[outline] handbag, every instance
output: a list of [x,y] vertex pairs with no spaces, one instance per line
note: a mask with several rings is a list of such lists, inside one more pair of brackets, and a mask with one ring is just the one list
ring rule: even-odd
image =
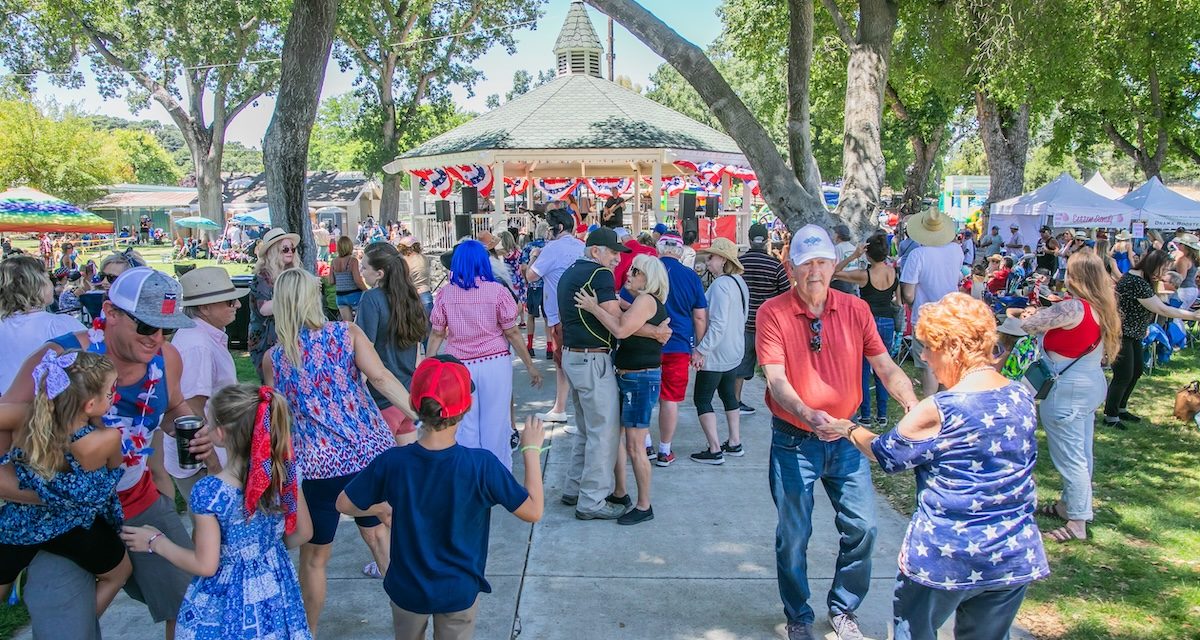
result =
[[[1197,421],[1197,415],[1200,414],[1200,381],[1193,381],[1178,391],[1175,398],[1174,409],[1173,413],[1174,417],[1184,422],[1190,422]],[[1196,423],[1200,426],[1200,422]]]
[[1064,374],[1080,360],[1098,347],[1101,341],[1097,340],[1090,348],[1074,360],[1061,371],[1056,373],[1047,357],[1043,356],[1033,363],[1025,373],[1025,377],[1035,391],[1035,400],[1044,400],[1052,390],[1059,377]]

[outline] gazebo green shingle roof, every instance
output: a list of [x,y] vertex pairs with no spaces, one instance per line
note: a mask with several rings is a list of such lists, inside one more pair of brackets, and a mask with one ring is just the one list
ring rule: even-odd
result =
[[565,19],[559,35],[555,42],[554,51],[560,51],[573,49],[603,52],[603,47],[587,14],[582,2],[573,2]]
[[404,159],[486,150],[545,149],[632,149],[661,148],[740,154],[740,149],[730,137],[667,107],[607,80],[586,75],[570,75],[560,77],[462,125],[402,154]]

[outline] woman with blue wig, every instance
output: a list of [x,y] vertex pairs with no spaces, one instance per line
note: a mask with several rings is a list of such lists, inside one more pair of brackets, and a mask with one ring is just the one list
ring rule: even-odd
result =
[[525,365],[534,386],[540,386],[542,378],[520,334],[516,302],[509,290],[495,279],[487,249],[477,240],[466,240],[455,247],[450,263],[450,282],[437,292],[430,320],[432,331],[427,350],[428,354],[438,354],[444,342],[444,351],[462,361],[470,372],[475,388],[470,409],[458,425],[457,442],[463,446],[490,450],[511,471],[512,457],[509,441],[512,430],[510,415],[512,392],[512,368],[510,346]]

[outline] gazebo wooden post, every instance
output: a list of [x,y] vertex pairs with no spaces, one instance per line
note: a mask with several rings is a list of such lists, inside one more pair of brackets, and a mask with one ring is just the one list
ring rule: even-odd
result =
[[493,166],[493,189],[492,193],[493,197],[493,213],[492,220],[493,228],[503,228],[507,226],[507,219],[505,207],[504,161],[496,161]]
[[739,242],[744,240],[748,245],[748,229],[751,223],[752,205],[753,194],[751,186],[748,181],[742,180],[743,193],[742,200],[741,211],[739,215]]
[[656,158],[652,164],[651,193],[652,211],[654,212],[656,224],[665,222],[662,207],[661,187],[662,185],[662,162],[661,158]]
[[417,223],[421,205],[421,192],[420,179],[412,173],[408,174],[410,182],[410,187],[411,205],[409,217],[409,229],[419,243],[424,243],[425,240],[423,230]]
[[642,177],[641,164],[637,163],[634,168],[633,187],[633,207],[631,208],[632,222],[632,235],[636,238],[641,231],[642,227],[642,217],[643,213],[641,208],[640,187]]

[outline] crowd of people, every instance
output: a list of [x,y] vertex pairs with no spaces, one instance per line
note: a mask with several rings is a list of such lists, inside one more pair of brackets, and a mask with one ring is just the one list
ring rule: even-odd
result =
[[[653,527],[652,470],[676,464],[674,440],[682,411],[695,411],[705,445],[684,458],[715,466],[746,454],[739,421],[762,410],[770,412],[769,487],[778,515],[775,560],[789,640],[815,638],[808,555],[818,479],[832,502],[840,542],[827,603],[830,623],[840,639],[862,638],[856,614],[868,591],[877,528],[871,467],[917,475],[916,510],[901,547],[893,613],[895,638],[932,638],[952,614],[960,638],[1006,638],[1029,584],[1049,574],[1043,544],[1084,540],[1091,517],[1095,411],[1114,429],[1140,421],[1128,403],[1142,370],[1142,340],[1156,317],[1193,321],[1200,239],[1182,229],[1168,239],[1045,228],[1031,248],[1015,229],[978,238],[933,208],[855,241],[850,228],[809,225],[788,234],[754,223],[745,250],[723,237],[701,246],[662,224],[636,237],[623,226],[622,202],[608,201],[602,224],[586,227],[568,208],[551,210],[531,231],[496,229],[463,239],[441,257],[448,274],[440,288],[417,238],[373,222],[359,238],[331,236],[321,278],[301,268],[299,235],[271,228],[258,239],[254,282],[239,290],[220,266],[195,269],[175,280],[151,268],[133,251],[104,258],[89,285],[98,296],[91,325],[46,310],[54,294],[53,272],[38,258],[14,254],[0,263],[0,340],[13,348],[0,370],[0,585],[27,573],[26,598],[36,637],[99,638],[99,617],[123,586],[173,638],[314,638],[327,600],[327,573],[340,517],[352,516],[368,551],[362,572],[384,580],[397,638],[424,638],[431,616],[436,638],[471,638],[485,581],[490,509],[497,504],[530,523],[546,508],[540,468],[545,423],[571,423],[560,501],[579,518]],[[513,356],[536,388],[544,383],[534,346],[540,318],[555,373],[554,405],[524,420],[515,414]],[[240,385],[225,331],[243,304],[249,305],[249,353],[260,383]],[[1033,482],[1039,423],[1063,487],[1060,498],[1039,504]],[[765,378],[764,408],[741,392],[757,374]],[[177,492],[187,505],[192,535],[174,510]],[[1042,534],[1034,518],[1039,514],[1063,524]],[[897,362],[910,355],[918,372],[914,381]],[[524,464],[524,484],[513,476],[514,453]]]

